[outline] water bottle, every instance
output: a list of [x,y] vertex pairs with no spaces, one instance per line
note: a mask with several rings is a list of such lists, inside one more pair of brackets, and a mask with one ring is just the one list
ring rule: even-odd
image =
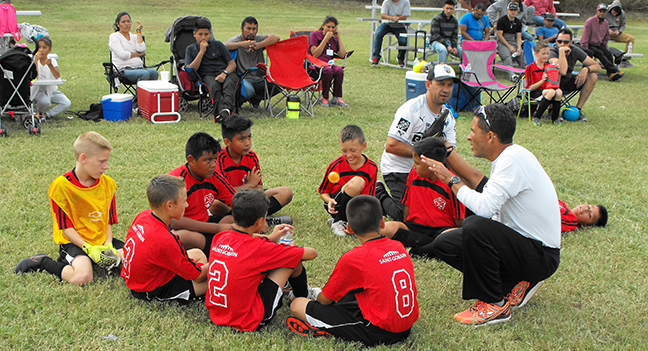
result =
[[292,245],[294,241],[292,231],[287,231],[285,235],[280,238],[279,243],[282,244],[288,245]]
[[421,31],[423,26],[422,27],[422,23],[420,22],[419,22],[417,27],[417,31]]
[[633,43],[629,43],[628,46],[627,54],[628,53],[632,53],[633,51]]
[[466,66],[465,71],[467,72],[471,72],[471,63],[470,63]]

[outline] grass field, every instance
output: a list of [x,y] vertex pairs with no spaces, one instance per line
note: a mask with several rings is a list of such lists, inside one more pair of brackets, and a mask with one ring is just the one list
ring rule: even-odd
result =
[[[525,308],[514,312],[510,322],[481,328],[461,326],[451,317],[473,303],[461,300],[461,274],[445,264],[433,261],[415,260],[421,315],[406,343],[376,349],[616,349],[639,350],[648,348],[646,302],[648,298],[646,218],[648,211],[645,90],[648,74],[645,59],[632,59],[635,64],[621,81],[613,84],[602,77],[584,109],[590,122],[537,128],[521,118],[514,141],[535,153],[554,183],[558,196],[572,206],[585,202],[606,204],[611,216],[607,227],[575,232],[563,237],[561,266]],[[0,350],[187,350],[357,350],[360,344],[302,338],[284,327],[289,311],[284,308],[270,325],[257,332],[245,334],[211,324],[205,306],[197,304],[184,308],[169,304],[139,302],[131,297],[121,277],[98,275],[93,283],[81,288],[61,283],[48,274],[14,275],[15,263],[37,252],[57,255],[46,189],[54,179],[74,166],[71,144],[80,133],[93,129],[108,138],[114,147],[107,174],[117,181],[117,205],[119,222],[112,230],[122,240],[135,215],[146,208],[145,187],[152,175],[168,172],[184,162],[184,144],[188,137],[199,130],[220,137],[220,129],[209,119],[199,119],[195,102],[178,124],[153,125],[139,117],[123,123],[95,123],[59,117],[44,123],[41,137],[30,136],[16,123],[7,120],[11,137],[0,140],[0,244],[3,264],[0,273]],[[245,106],[241,113],[254,118],[254,149],[260,156],[267,186],[290,186],[295,194],[293,202],[281,212],[294,217],[297,244],[316,248],[320,256],[307,265],[311,286],[323,286],[341,254],[358,244],[353,238],[339,238],[330,233],[316,189],[330,160],[339,155],[338,133],[345,124],[359,124],[365,131],[368,143],[367,156],[379,163],[387,131],[397,108],[405,101],[405,70],[368,67],[369,24],[355,19],[370,16],[361,2],[289,1],[125,1],[33,0],[13,2],[18,10],[43,10],[42,17],[22,17],[17,20],[39,24],[49,29],[65,83],[60,89],[72,100],[72,110],[83,110],[109,92],[101,63],[108,59],[107,39],[117,12],[126,11],[144,24],[148,64],[169,58],[169,45],[163,42],[164,32],[177,16],[199,14],[211,18],[217,39],[224,40],[239,32],[240,20],[252,14],[260,21],[260,33],[275,33],[286,39],[290,30],[317,29],[325,15],[334,14],[340,21],[339,29],[347,49],[357,50],[347,63],[344,100],[352,106],[346,109],[315,107],[315,118],[302,116],[299,120],[272,119]],[[457,122],[458,150],[471,164],[488,173],[488,161],[473,158],[466,139],[471,118],[466,112]],[[631,22],[626,30],[637,37],[635,51],[648,54],[648,24]],[[415,13],[413,17],[431,18],[431,13]],[[112,333],[118,340],[103,339]]]

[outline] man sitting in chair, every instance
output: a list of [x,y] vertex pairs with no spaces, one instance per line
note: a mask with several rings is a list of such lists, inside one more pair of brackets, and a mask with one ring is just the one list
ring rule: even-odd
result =
[[211,24],[208,20],[202,19],[198,19],[194,26],[194,35],[196,42],[186,48],[185,58],[186,66],[196,71],[203,81],[208,87],[214,106],[214,118],[215,122],[219,122],[229,116],[234,109],[235,93],[237,78],[235,74],[229,75],[236,69],[236,63],[231,57],[228,50],[222,42],[211,39]]
[[430,46],[438,55],[437,63],[447,63],[448,54],[450,54],[461,59],[461,49],[458,45],[459,24],[457,20],[453,15],[455,4],[454,0],[446,0],[443,7],[443,12],[435,16],[431,22],[430,39]]
[[459,26],[462,38],[462,42],[464,40],[481,41],[490,39],[490,23],[489,18],[485,16],[486,5],[482,3],[478,3],[474,8],[470,14],[462,16],[459,22]]
[[[280,37],[274,34],[266,35],[258,35],[258,22],[254,17],[248,16],[241,22],[241,34],[237,34],[226,41],[225,45],[228,50],[237,50],[236,63],[236,73],[243,74],[251,69],[256,68],[257,63],[265,63],[264,53],[265,47],[273,44],[279,41]],[[242,83],[245,89],[246,97],[252,107],[258,108],[260,103],[264,98],[265,84],[265,73],[261,70],[251,70],[245,77]]]

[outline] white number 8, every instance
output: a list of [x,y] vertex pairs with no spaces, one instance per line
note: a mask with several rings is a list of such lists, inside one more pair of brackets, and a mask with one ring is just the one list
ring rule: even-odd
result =
[[410,274],[404,269],[399,269],[401,270],[394,271],[392,277],[392,281],[395,292],[396,309],[401,318],[405,318],[411,314],[414,308],[414,295],[413,286]]

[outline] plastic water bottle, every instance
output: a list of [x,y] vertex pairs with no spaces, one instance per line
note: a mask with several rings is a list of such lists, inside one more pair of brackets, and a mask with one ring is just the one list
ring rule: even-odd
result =
[[422,23],[420,21],[417,26],[417,31],[421,31],[423,26],[422,27]]
[[471,72],[471,63],[468,63],[468,64],[465,69],[466,72]]
[[282,244],[288,245],[292,245],[294,241],[292,231],[288,231],[285,235],[280,238],[279,243]]
[[628,46],[627,54],[628,53],[632,53],[633,51],[633,43],[629,43]]

